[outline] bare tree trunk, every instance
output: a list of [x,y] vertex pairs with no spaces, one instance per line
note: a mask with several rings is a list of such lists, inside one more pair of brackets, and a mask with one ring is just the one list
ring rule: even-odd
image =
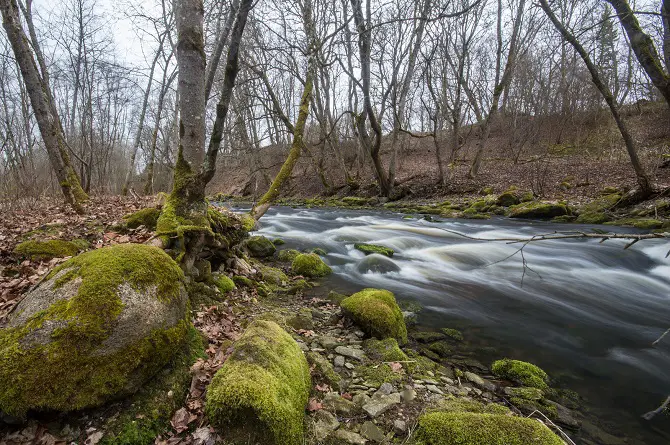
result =
[[619,111],[616,101],[611,92],[604,83],[601,78],[595,65],[594,65],[585,49],[558,19],[549,6],[547,0],[540,0],[540,5],[556,28],[573,47],[584,61],[591,75],[594,84],[600,92],[607,103],[614,119],[624,140],[631,162],[636,174],[638,184],[640,188],[641,195],[646,197],[653,193],[653,188],[652,183],[641,162],[638,156],[636,145]]
[[209,63],[205,87],[205,94],[206,100],[209,100],[212,87],[221,56],[239,9],[240,0],[233,0],[225,25],[217,40],[216,46],[211,56]]
[[[45,65],[40,57],[41,64],[44,70],[41,75],[32,52],[30,43],[20,23],[18,6],[15,0],[0,0],[0,8],[3,18],[3,24],[26,86],[39,128],[53,169],[67,203],[71,205],[78,213],[83,213],[82,203],[86,201],[88,197],[81,187],[81,184],[71,165],[60,121],[53,103],[48,83],[48,76]],[[37,52],[39,47],[33,41],[33,47]],[[33,23],[29,19],[29,27]]]

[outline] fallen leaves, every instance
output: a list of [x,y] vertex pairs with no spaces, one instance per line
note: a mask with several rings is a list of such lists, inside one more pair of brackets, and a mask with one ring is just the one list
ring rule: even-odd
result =
[[308,403],[307,408],[308,411],[311,412],[319,411],[319,410],[323,409],[323,404],[320,402],[315,398],[311,398]]
[[172,418],[170,422],[173,428],[177,433],[181,433],[188,430],[189,426],[187,426],[198,418],[198,416],[190,412],[185,408],[181,408],[176,411]]

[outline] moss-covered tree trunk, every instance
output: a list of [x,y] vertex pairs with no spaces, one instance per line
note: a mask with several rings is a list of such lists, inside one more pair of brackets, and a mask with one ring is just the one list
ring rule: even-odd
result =
[[179,0],[174,3],[178,35],[177,54],[179,72],[178,85],[180,119],[179,124],[179,146],[175,168],[173,189],[164,206],[157,224],[157,231],[165,247],[170,247],[180,252],[179,259],[183,269],[190,274],[193,270],[195,261],[207,243],[215,241],[208,217],[208,204],[205,198],[205,187],[215,174],[217,157],[221,141],[223,128],[239,67],[238,62],[241,39],[253,0],[243,0],[237,13],[235,25],[231,36],[222,89],[209,145],[205,151],[205,114],[206,98],[205,94],[206,68],[203,27],[204,9],[202,0]]
[[[28,38],[22,26],[19,14],[19,8],[16,0],[0,0],[0,9],[3,19],[3,25],[22,75],[48,156],[66,202],[74,208],[77,213],[83,213],[82,204],[89,199],[81,186],[80,180],[72,166],[58,113],[53,102],[48,80],[48,74],[32,25],[32,17],[29,9],[25,9],[25,17],[31,31],[32,43]],[[41,74],[33,52],[33,48],[42,69]]]

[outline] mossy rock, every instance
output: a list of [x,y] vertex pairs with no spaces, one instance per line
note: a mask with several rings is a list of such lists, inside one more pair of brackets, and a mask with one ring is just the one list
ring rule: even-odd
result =
[[603,212],[611,209],[622,199],[622,195],[618,193],[613,193],[602,196],[581,207],[579,212],[586,213],[594,213]]
[[380,254],[388,257],[392,257],[394,253],[394,250],[390,248],[373,244],[358,243],[354,244],[354,248],[362,252],[366,255],[375,254]]
[[343,300],[348,297],[348,295],[342,294],[333,290],[331,290],[328,295],[328,300],[333,303],[337,305],[340,305]]
[[259,271],[263,281],[273,286],[283,286],[290,281],[289,280],[288,276],[280,269],[268,266],[262,264],[258,264],[257,267]]
[[655,219],[641,219],[629,218],[627,219],[621,219],[605,223],[605,224],[610,225],[632,227],[640,229],[647,230],[659,229],[668,227],[668,223],[664,223],[663,221]]
[[396,339],[394,338],[389,338],[382,340],[371,338],[362,343],[368,357],[374,361],[389,362],[406,362],[409,360],[407,355],[401,350]]
[[457,341],[463,341],[464,338],[462,333],[459,330],[451,328],[444,328],[440,330],[442,331],[441,332],[448,336],[450,338]]
[[415,341],[422,343],[430,343],[445,339],[446,334],[442,332],[428,331],[418,331],[412,333],[411,336]]
[[327,254],[327,253],[324,249],[320,248],[313,248],[311,252],[316,254],[320,256],[326,256]]
[[425,414],[419,418],[418,427],[416,434],[417,442],[424,445],[564,445],[563,441],[546,426],[535,419],[495,414],[484,414],[468,412],[433,412]]
[[341,199],[342,203],[349,206],[366,206],[370,204],[370,199],[368,198],[356,197],[345,197]]
[[89,247],[89,243],[84,240],[67,241],[61,240],[49,240],[45,241],[29,240],[19,243],[14,250],[14,254],[18,256],[28,258],[34,261],[45,261],[54,258],[59,258],[73,256]]
[[276,249],[275,245],[267,238],[263,236],[253,236],[245,241],[245,246],[250,255],[254,257],[261,258],[266,258],[271,256],[275,254]]
[[232,280],[235,285],[241,287],[253,288],[255,284],[255,282],[247,277],[243,276],[237,276],[237,275],[232,277]]
[[586,213],[581,213],[574,221],[575,223],[582,224],[603,224],[611,220],[610,216],[603,212],[590,212]]
[[127,227],[131,229],[135,229],[141,226],[145,226],[149,230],[154,231],[156,228],[157,222],[161,212],[159,208],[145,208],[133,213],[124,216],[123,218]]
[[70,259],[51,272],[45,280],[27,294],[10,315],[7,327],[0,332],[0,410],[21,418],[29,409],[42,410],[71,411],[100,405],[110,400],[133,393],[169,362],[184,343],[190,324],[182,271],[170,257],[159,248],[138,244],[123,244],[91,251]]
[[570,209],[565,205],[557,203],[535,202],[527,202],[511,207],[510,210],[509,216],[513,218],[538,219],[550,219],[559,216],[567,215],[571,214]]
[[213,281],[216,286],[222,294],[226,294],[236,288],[235,284],[232,279],[225,275],[221,274],[213,274]]
[[439,341],[432,343],[428,346],[428,349],[436,354],[441,358],[446,358],[452,355],[451,346],[445,341]]
[[489,403],[485,404],[479,401],[471,400],[451,396],[440,401],[437,407],[430,411],[445,412],[465,412],[483,414],[490,414],[505,415],[510,413],[510,409],[505,406],[495,403]]
[[341,304],[342,309],[346,316],[350,318],[369,335],[378,339],[395,338],[401,345],[407,343],[407,330],[402,312],[398,306],[394,296],[390,291],[378,289],[365,289],[343,300]]
[[400,267],[388,257],[378,254],[369,254],[358,263],[356,267],[357,271],[362,274],[369,273],[377,273],[382,274],[396,272],[400,272]]
[[300,275],[311,278],[319,278],[330,274],[333,270],[316,254],[310,253],[308,254],[300,254],[292,261],[292,270],[296,275]]
[[494,362],[491,368],[494,375],[501,378],[517,381],[526,386],[543,390],[548,390],[548,375],[540,368],[533,364],[517,360],[503,359]]
[[496,203],[499,206],[506,207],[510,207],[516,205],[520,203],[520,199],[516,193],[512,191],[507,191],[498,196]]
[[285,241],[284,240],[280,238],[276,238],[276,239],[271,240],[274,245],[277,246],[284,245],[285,243]]
[[186,344],[177,351],[176,355],[163,371],[145,385],[136,393],[122,403],[120,415],[111,417],[103,429],[105,435],[99,445],[153,445],[157,437],[171,430],[170,420],[175,411],[180,408],[189,391],[192,379],[190,368],[199,358],[206,358],[201,334],[192,326],[189,330]]
[[295,340],[275,322],[257,320],[250,325],[240,339],[234,344],[232,354],[213,378],[207,392],[205,410],[210,421],[217,425],[227,427],[228,431],[242,428],[263,439],[262,442],[280,445],[294,445],[302,444],[304,410],[308,400],[311,386],[310,370],[306,359]]
[[544,396],[544,392],[538,388],[530,387],[507,387],[504,391],[506,395],[511,397],[515,397],[528,400],[541,400]]
[[297,256],[301,254],[301,252],[297,250],[293,249],[284,249],[284,250],[277,251],[276,256],[279,261],[286,262],[293,262],[293,261]]
[[314,374],[321,380],[335,388],[340,384],[342,378],[334,369],[332,364],[329,360],[318,353],[319,352],[309,351],[306,356],[308,363],[312,366]]

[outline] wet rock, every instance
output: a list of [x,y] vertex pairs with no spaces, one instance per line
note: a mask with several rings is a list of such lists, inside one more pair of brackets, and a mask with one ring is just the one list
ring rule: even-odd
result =
[[331,413],[325,410],[321,410],[316,412],[315,417],[317,419],[314,426],[314,434],[318,441],[322,441],[327,438],[330,434],[338,428],[340,424],[336,417]]
[[353,445],[365,445],[367,441],[365,438],[358,434],[344,429],[338,429],[332,436],[342,441],[345,443]]
[[246,241],[245,246],[250,255],[254,257],[263,258],[272,256],[275,253],[276,249],[275,245],[268,239],[263,236],[252,236]]
[[368,403],[363,406],[363,411],[365,411],[370,417],[375,418],[392,408],[394,406],[401,403],[401,397],[399,393],[395,393],[387,395],[376,393],[371,399]]
[[373,254],[367,256],[358,263],[357,270],[360,273],[368,273],[370,272],[384,274],[384,273],[399,272],[401,268],[390,259],[385,256],[377,254]]
[[351,347],[339,346],[335,348],[335,352],[340,355],[358,360],[362,360],[365,356],[364,352],[360,349],[356,349]]
[[574,418],[571,410],[560,404],[550,400],[547,400],[546,403],[550,406],[554,406],[556,409],[556,422],[568,428],[575,430],[579,429],[581,425],[579,421]]
[[369,440],[373,442],[380,443],[385,442],[386,438],[383,431],[376,425],[370,421],[366,421],[361,427],[360,432],[362,436]]

